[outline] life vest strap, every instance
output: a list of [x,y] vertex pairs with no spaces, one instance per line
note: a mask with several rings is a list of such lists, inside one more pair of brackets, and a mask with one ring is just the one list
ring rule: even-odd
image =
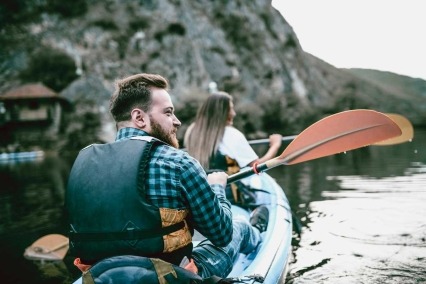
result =
[[126,240],[149,239],[149,238],[160,237],[182,229],[185,227],[185,222],[181,220],[181,222],[165,227],[158,229],[141,230],[133,229],[127,229],[126,231],[116,232],[80,232],[70,231],[69,236],[70,240],[78,242],[81,241],[105,241]]

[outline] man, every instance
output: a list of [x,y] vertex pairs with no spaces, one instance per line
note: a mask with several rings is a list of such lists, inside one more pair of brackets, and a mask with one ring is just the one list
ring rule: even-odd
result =
[[[178,149],[177,130],[181,124],[174,113],[174,107],[169,94],[167,80],[159,75],[151,74],[137,74],[118,81],[110,103],[110,111],[116,122],[118,132],[116,142],[100,145],[91,145],[82,150],[76,160],[70,175],[66,198],[66,206],[70,223],[70,253],[78,258],[76,264],[83,270],[101,260],[109,257],[121,255],[133,255],[159,258],[178,266],[186,258],[191,261],[184,266],[204,278],[214,275],[224,278],[232,269],[232,265],[239,252],[248,253],[258,245],[261,231],[242,220],[232,220],[231,206],[224,193],[227,177],[225,173],[214,173],[207,176],[199,163],[185,152]],[[194,228],[208,239],[194,248],[191,243]],[[264,225],[265,221],[262,217],[258,225]]]

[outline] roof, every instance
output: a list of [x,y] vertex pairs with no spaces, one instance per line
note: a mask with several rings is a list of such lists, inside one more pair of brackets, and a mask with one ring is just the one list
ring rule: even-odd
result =
[[1,95],[0,96],[0,100],[26,99],[43,98],[59,98],[58,94],[56,93],[51,89],[47,87],[40,83],[35,83],[37,84],[27,84],[17,88],[11,90]]

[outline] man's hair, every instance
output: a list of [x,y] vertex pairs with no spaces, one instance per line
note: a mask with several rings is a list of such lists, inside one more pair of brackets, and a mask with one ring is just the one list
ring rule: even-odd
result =
[[152,88],[168,89],[168,81],[162,76],[154,74],[141,73],[124,78],[115,82],[115,91],[112,96],[110,102],[110,111],[113,117],[116,122],[131,120],[131,111],[135,108],[139,108],[145,112],[149,112],[152,101],[151,94]]
[[195,121],[190,127],[184,141],[185,146],[189,154],[198,160],[205,169],[209,169],[209,164],[211,157],[215,154],[222,139],[228,119],[230,110],[230,105],[232,98],[227,92],[216,92],[211,94],[198,110]]

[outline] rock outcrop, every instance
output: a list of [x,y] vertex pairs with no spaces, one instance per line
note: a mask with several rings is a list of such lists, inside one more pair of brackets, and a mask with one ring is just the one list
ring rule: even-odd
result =
[[[220,90],[227,91],[235,97],[238,115],[235,124],[252,138],[266,135],[269,131],[293,135],[326,114],[354,108],[369,108],[387,112],[396,112],[407,116],[415,123],[425,123],[425,117],[416,104],[352,74],[346,70],[340,70],[303,51],[291,26],[268,0],[239,1],[175,0],[141,1],[97,0],[75,1],[80,8],[73,7],[71,2],[67,4],[73,13],[66,13],[62,10],[46,9],[40,1],[34,1],[32,18],[8,23],[2,27],[0,36],[1,50],[0,80],[5,83],[0,87],[2,91],[21,82],[20,74],[27,69],[35,48],[51,48],[62,51],[75,61],[75,71],[80,77],[63,89],[61,94],[71,99],[83,94],[105,108],[107,91],[112,92],[114,79],[139,72],[160,73],[170,80],[177,113],[184,124],[180,133],[182,136],[186,126],[194,116],[199,103],[207,97],[209,83],[215,82]],[[81,85],[98,91],[82,92]],[[95,88],[87,82],[97,82]]]

